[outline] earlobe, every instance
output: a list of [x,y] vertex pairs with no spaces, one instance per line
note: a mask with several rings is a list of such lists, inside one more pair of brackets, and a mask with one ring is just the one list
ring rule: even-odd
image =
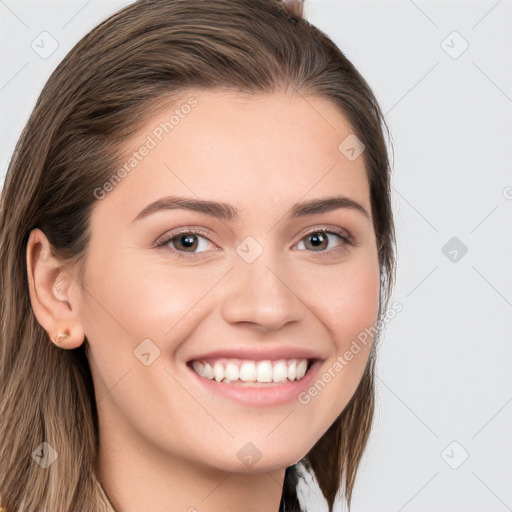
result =
[[78,302],[79,296],[74,292],[80,285],[62,262],[52,255],[50,243],[44,233],[39,229],[33,229],[30,234],[27,243],[26,257],[29,292],[32,309],[38,322],[46,331],[51,341],[61,348],[71,349],[80,346],[84,340],[84,334],[78,313]]

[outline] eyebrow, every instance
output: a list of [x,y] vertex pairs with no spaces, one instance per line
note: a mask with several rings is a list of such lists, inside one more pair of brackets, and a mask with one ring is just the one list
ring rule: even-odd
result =
[[[226,203],[208,200],[204,200],[175,196],[165,196],[149,204],[134,218],[132,222],[137,221],[158,212],[176,209],[183,209],[203,213],[210,216],[231,222],[239,220],[240,216],[240,210]],[[359,203],[349,198],[341,196],[333,196],[297,203],[291,207],[289,217],[294,218],[323,213],[339,209],[347,209],[354,210],[362,214],[370,220],[370,216],[366,209]]]

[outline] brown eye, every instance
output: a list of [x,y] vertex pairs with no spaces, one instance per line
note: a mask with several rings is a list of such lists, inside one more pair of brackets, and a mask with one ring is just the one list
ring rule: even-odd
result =
[[[335,250],[337,248],[346,246],[348,244],[352,245],[352,243],[347,236],[333,231],[330,231],[326,230],[319,230],[313,231],[308,234],[299,242],[298,246],[299,250],[301,245],[307,250],[315,252],[325,252],[331,249]],[[339,244],[334,244],[337,238]]]
[[196,248],[197,248],[199,244],[197,241],[197,235],[193,234],[181,234],[172,238],[173,246],[178,250],[182,250],[194,252]]
[[306,248],[314,250],[325,250],[329,244],[328,235],[324,232],[319,232],[310,234],[306,238],[307,242],[305,244]]
[[188,230],[190,231],[184,231],[177,233],[171,233],[165,236],[161,241],[156,243],[157,248],[168,248],[179,256],[188,257],[193,257],[196,255],[207,251],[210,240],[204,235],[198,232]]

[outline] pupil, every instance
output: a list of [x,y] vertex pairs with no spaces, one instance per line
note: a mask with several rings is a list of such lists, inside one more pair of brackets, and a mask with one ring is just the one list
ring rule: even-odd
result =
[[194,246],[194,240],[195,236],[193,235],[186,235],[181,237],[181,244],[187,248],[193,248]]
[[323,241],[324,243],[325,237],[323,234],[319,233],[318,233],[316,234],[311,235],[312,245],[316,247],[317,247],[322,244]]

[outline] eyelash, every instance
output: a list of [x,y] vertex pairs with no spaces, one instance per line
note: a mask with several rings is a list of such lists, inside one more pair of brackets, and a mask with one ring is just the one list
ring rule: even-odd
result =
[[[352,246],[358,245],[348,236],[344,230],[332,228],[321,227],[323,228],[317,228],[307,233],[300,239],[298,243],[302,242],[307,237],[317,233],[337,235],[343,243]],[[200,230],[192,229],[188,229],[173,233],[172,233],[165,237],[161,242],[157,242],[156,248],[163,248],[169,244],[173,240],[177,238],[181,235],[187,234],[200,235],[213,243],[209,238],[206,233]],[[200,253],[188,253],[175,249],[169,248],[176,253],[179,258],[195,258],[197,254],[202,254]],[[339,247],[334,249],[321,251],[309,251],[313,253],[317,253],[321,257],[328,255],[340,248]]]

